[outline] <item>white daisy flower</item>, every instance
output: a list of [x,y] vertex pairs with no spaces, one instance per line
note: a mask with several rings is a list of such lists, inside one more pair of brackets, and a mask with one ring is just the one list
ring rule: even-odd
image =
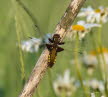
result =
[[101,25],[100,24],[92,23],[87,23],[84,21],[78,21],[76,25],[72,25],[72,27],[70,29],[69,34],[68,32],[67,37],[74,39],[75,39],[75,38],[78,34],[79,40],[80,40],[84,38],[87,33],[91,31],[91,28],[97,27],[101,27]]
[[90,6],[86,7],[88,8],[81,8],[81,10],[77,16],[79,17],[83,17],[87,16],[93,12],[93,8]]
[[101,97],[105,97],[103,94]]
[[[91,97],[96,97],[95,93],[91,93],[90,96]],[[99,96],[102,97],[106,97],[103,95]]]
[[104,83],[101,81],[95,80],[97,79],[93,79],[89,81],[88,86],[92,89],[97,91],[104,92]]
[[76,88],[73,84],[73,83],[75,80],[75,79],[70,77],[70,71],[68,70],[66,70],[63,77],[61,76],[58,77],[56,81],[54,81],[53,85],[55,92],[58,96],[62,95],[64,92],[66,95],[67,96],[71,96],[72,94],[76,89]]
[[86,29],[89,29],[97,27],[101,27],[101,25],[96,23],[87,23],[84,21],[78,21],[77,24],[80,25],[84,26]]
[[34,53],[32,52],[38,52],[39,47],[41,43],[41,39],[36,38],[32,38],[32,39],[26,41],[22,41],[21,43],[21,47],[23,51]]
[[101,66],[101,69],[104,70],[104,61],[103,63],[102,52],[105,60],[105,62],[107,67],[105,68],[108,68],[108,49],[104,48],[101,49],[103,50],[98,49],[97,51],[91,51],[88,55],[86,52],[82,58],[83,63],[85,64],[88,69],[89,70],[94,69],[94,67],[98,66],[98,61],[97,56],[98,54],[100,62]]
[[83,63],[87,65],[87,67],[91,67],[92,64],[93,68],[96,64],[98,64],[97,58],[95,54],[95,57],[92,53],[90,54],[84,53],[84,55],[82,59]]
[[106,23],[108,20],[108,8],[100,7],[98,9],[94,9],[90,6],[86,8],[82,8],[80,13],[78,15],[79,17],[84,16],[87,18],[87,22],[94,23]]
[[[97,63],[98,65],[97,57],[92,55],[87,55],[87,53],[84,53],[84,55],[82,59],[82,61],[87,69],[88,74],[91,75],[93,74],[94,68],[95,70]],[[91,60],[92,60],[92,61],[91,62]]]
[[91,97],[95,97],[95,93],[91,93]]

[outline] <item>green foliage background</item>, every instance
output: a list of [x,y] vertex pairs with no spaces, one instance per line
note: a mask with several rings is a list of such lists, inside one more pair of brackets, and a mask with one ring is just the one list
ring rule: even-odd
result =
[[[37,25],[39,26],[41,33],[41,34],[34,28],[33,23],[29,16],[27,14],[21,7],[14,3],[12,4],[13,1],[11,0],[0,0],[0,97],[17,97],[21,91],[22,87],[23,87],[21,77],[21,73],[20,68],[21,68],[19,60],[19,54],[18,49],[16,46],[17,41],[17,37],[16,33],[14,16],[16,13],[15,14],[15,9],[16,5],[18,8],[17,12],[19,19],[19,24],[21,27],[21,40],[28,39],[29,35],[31,38],[32,36],[37,37],[41,37],[47,33],[54,33],[54,30],[61,17],[65,11],[70,1],[71,0],[21,0],[34,16],[37,21]],[[72,58],[72,54],[71,56],[70,52],[64,51],[58,55],[56,64],[55,65],[51,71],[52,73],[52,79],[56,79],[55,78],[58,73],[62,73],[66,68],[70,68],[72,71],[74,76],[76,75],[74,71],[74,67],[72,68],[69,60],[73,59]],[[42,49],[37,53],[32,53],[34,54],[27,53],[23,53],[24,58],[26,78],[27,80],[33,68],[41,53]],[[42,80],[39,86],[38,91],[39,93],[36,92],[34,96],[34,97],[38,97],[40,95],[36,95],[40,93],[42,96],[43,97],[52,97],[53,93],[50,91],[51,87],[49,83],[48,77],[48,73],[47,72],[45,76]],[[108,6],[108,0],[87,0],[85,4],[84,3],[85,8],[86,6],[91,5],[95,8],[101,5],[104,6]],[[108,28],[107,30],[108,23],[103,26],[103,42],[106,48],[107,46],[108,48],[108,42],[107,38]],[[73,47],[68,44],[67,44],[63,47],[69,47],[70,51],[72,49],[72,48]],[[87,47],[83,49],[86,49],[88,50],[93,47],[91,46],[85,46]],[[80,92],[79,94],[76,95],[80,95]],[[89,43],[90,45],[90,40]]]

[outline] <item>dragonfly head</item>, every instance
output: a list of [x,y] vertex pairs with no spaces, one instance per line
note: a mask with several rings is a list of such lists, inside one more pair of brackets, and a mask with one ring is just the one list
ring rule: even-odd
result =
[[60,38],[61,39],[59,34],[54,34],[53,39],[55,43],[56,43],[60,42]]

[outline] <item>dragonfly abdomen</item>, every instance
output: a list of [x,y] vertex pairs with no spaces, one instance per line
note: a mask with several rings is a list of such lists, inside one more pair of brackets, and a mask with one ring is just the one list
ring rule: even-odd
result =
[[48,64],[50,68],[51,66],[52,68],[53,64],[55,64],[56,58],[57,52],[56,54],[56,49],[55,48],[53,49],[52,50],[49,55],[48,58]]

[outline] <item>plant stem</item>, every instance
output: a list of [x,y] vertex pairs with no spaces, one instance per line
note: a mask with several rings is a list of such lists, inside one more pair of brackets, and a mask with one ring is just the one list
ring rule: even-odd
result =
[[53,87],[53,83],[52,76],[50,68],[49,67],[48,72],[49,84],[50,84],[52,91],[52,92],[54,95],[54,97],[57,97],[57,95],[56,95]]
[[20,6],[21,7],[22,7],[24,11],[25,11],[32,21],[36,29],[39,34],[39,35],[43,36],[43,33],[41,31],[39,26],[38,25],[37,19],[35,17],[31,12],[23,3],[23,2],[20,1],[22,0],[16,0],[16,1]]
[[80,81],[82,88],[84,92],[85,97],[89,97],[87,93],[87,90],[83,83],[83,79],[80,71],[80,65],[82,64],[79,64],[78,56],[78,52],[79,48],[78,50],[79,46],[79,39],[77,34],[76,39],[75,50],[74,54],[75,58],[75,63],[77,75]]
[[96,52],[96,58],[98,62],[98,66],[97,66],[100,72],[101,79],[105,79],[102,77],[104,76],[103,71],[101,67],[101,63],[100,58],[98,54],[97,44],[96,41],[94,33],[91,31],[92,43],[94,48]]
[[24,67],[25,67],[24,63],[23,54],[21,48],[21,40],[20,36],[21,28],[19,21],[18,14],[18,9],[15,1],[13,0],[13,2],[12,2],[15,9],[15,20],[16,26],[15,24],[16,28],[16,31],[18,44],[19,50],[19,54],[21,67],[21,75],[23,86],[25,83],[25,71]]
[[101,32],[102,28],[100,28],[98,34],[98,43],[101,53],[102,61],[103,59],[104,70],[105,74],[104,72],[104,77],[105,85],[104,83],[106,97],[108,97],[108,94],[107,83],[108,85],[107,80],[107,76],[108,72],[107,71],[107,67],[106,60],[105,60],[103,48],[102,43],[102,33],[101,35],[102,30]]

